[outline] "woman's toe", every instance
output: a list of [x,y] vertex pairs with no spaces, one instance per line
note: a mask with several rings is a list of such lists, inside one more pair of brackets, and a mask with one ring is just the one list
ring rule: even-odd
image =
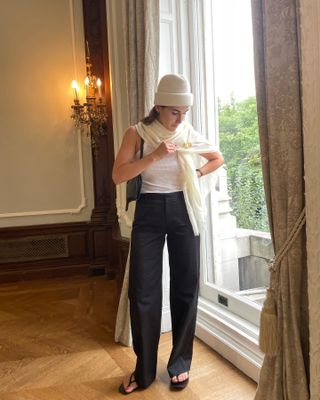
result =
[[186,372],[184,373],[183,373],[178,376],[178,381],[181,382],[182,382],[188,379],[188,373]]
[[124,390],[126,393],[130,393],[136,389],[138,388],[138,384],[136,382],[133,374],[132,374],[128,377],[127,377],[123,383]]

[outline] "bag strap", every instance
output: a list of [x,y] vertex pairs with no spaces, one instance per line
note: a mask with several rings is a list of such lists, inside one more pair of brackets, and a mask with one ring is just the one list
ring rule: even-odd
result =
[[144,140],[145,139],[141,138],[140,153],[140,159],[144,158],[143,157],[144,144]]

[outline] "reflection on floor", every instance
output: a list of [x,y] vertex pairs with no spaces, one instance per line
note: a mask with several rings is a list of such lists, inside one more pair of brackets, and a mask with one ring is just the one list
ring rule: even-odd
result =
[[[128,374],[134,367],[135,359],[132,349],[114,343],[113,338],[115,315],[115,282],[99,278],[78,278],[28,282],[0,285],[0,400],[116,400],[124,397],[117,390],[124,374]],[[146,390],[133,393],[130,398],[155,400],[168,399],[248,400],[253,398],[257,385],[238,371],[200,341],[195,341],[194,358],[189,385],[183,392],[170,392],[168,387],[169,379],[166,372],[166,362],[170,352],[171,334],[162,334],[160,343],[157,381]]]

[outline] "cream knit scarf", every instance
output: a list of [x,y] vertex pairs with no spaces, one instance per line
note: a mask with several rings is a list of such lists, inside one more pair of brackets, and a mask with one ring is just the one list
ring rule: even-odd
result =
[[155,149],[159,146],[162,141],[169,140],[176,144],[177,148],[177,157],[182,169],[184,179],[183,184],[183,191],[187,209],[193,230],[195,235],[199,235],[204,226],[205,215],[204,198],[213,188],[213,181],[209,177],[211,174],[201,179],[201,188],[199,182],[199,178],[197,177],[196,168],[200,166],[200,153],[216,152],[217,148],[208,142],[205,138],[200,142],[196,142],[192,141],[192,134],[194,131],[193,127],[187,122],[183,122],[179,125],[178,129],[174,132],[168,130],[157,120],[150,125],[146,125],[140,122],[136,125],[138,133],[148,145]]

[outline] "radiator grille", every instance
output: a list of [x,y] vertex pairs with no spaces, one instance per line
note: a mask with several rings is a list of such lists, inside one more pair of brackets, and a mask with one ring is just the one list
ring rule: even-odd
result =
[[0,263],[6,263],[22,261],[28,261],[44,259],[68,257],[68,250],[67,235],[51,235],[49,236],[35,236],[18,239],[10,239],[0,240]]

